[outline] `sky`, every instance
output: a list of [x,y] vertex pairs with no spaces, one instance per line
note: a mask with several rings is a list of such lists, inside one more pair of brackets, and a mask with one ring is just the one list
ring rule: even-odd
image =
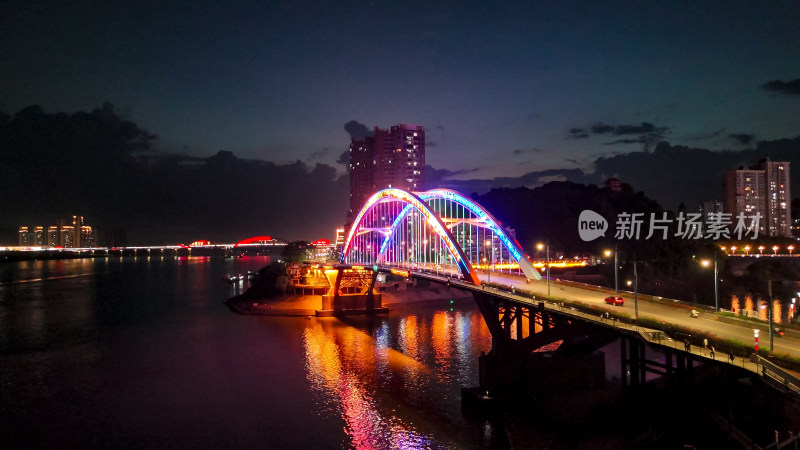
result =
[[718,151],[751,149],[760,141],[800,136],[800,11],[799,1],[536,1],[499,3],[487,1],[389,2],[241,1],[237,2],[91,1],[86,2],[7,0],[0,10],[0,111],[12,115],[25,106],[39,104],[48,112],[92,110],[108,100],[138,125],[157,135],[159,150],[206,158],[226,149],[240,158],[286,163],[327,164],[344,173],[340,158],[350,142],[343,124],[355,120],[370,128],[410,122],[426,127],[427,163],[448,179],[516,179],[528,186],[565,178],[564,173],[594,173],[597,159],[652,149],[659,142]]

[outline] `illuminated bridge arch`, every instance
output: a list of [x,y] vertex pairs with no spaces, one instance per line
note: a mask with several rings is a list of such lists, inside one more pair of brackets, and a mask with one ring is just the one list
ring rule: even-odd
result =
[[362,264],[377,264],[439,271],[458,270],[465,279],[480,285],[475,269],[522,272],[528,279],[542,279],[514,239],[510,238],[499,222],[486,209],[454,190],[435,189],[419,193],[412,193],[395,187],[378,191],[366,202],[355,219],[346,239],[342,257],[343,262]]

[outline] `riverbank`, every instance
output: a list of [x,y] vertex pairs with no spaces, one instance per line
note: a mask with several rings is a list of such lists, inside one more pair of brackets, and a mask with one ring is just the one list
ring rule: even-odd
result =
[[[414,286],[410,285],[401,289],[381,292],[382,298],[382,305],[390,310],[404,310],[428,308],[447,308],[455,305],[474,301],[472,294],[458,289],[433,284],[428,286]],[[227,299],[224,303],[234,312],[247,315],[288,316],[314,316],[318,310],[322,310],[322,295],[285,295],[274,298],[246,298],[238,296]]]

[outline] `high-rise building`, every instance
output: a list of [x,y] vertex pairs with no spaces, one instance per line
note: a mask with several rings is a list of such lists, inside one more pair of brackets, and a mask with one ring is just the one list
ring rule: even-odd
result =
[[70,225],[63,225],[59,227],[59,246],[66,248],[71,248],[76,247],[75,242],[76,238],[76,234],[74,228]]
[[741,212],[748,218],[760,214],[759,229],[759,235],[791,237],[791,218],[789,180],[789,162],[774,162],[767,159],[761,161],[755,168],[743,168],[727,172],[724,179],[724,211],[732,214],[734,218]]
[[722,201],[714,200],[712,201],[704,201],[700,203],[699,207],[699,211],[702,216],[703,222],[707,222],[709,219],[709,214],[714,213],[724,213],[724,206]]
[[345,235],[345,231],[346,231],[344,227],[339,227],[336,229],[335,244],[335,248],[340,251],[343,247],[344,245]]
[[18,233],[18,245],[22,247],[26,247],[31,246],[33,241],[32,239],[32,235],[29,231],[29,228],[26,226],[20,226]]
[[47,233],[47,245],[52,247],[56,247],[61,245],[59,235],[59,226],[49,226]]
[[760,161],[760,165],[765,173],[765,181],[767,185],[767,189],[768,197],[766,201],[767,217],[769,222],[768,229],[774,231],[770,231],[770,235],[788,237],[792,236],[791,227],[791,203],[789,169],[789,162],[772,162],[768,159]]
[[347,218],[349,224],[368,198],[377,190],[394,187],[415,191],[425,190],[425,132],[422,126],[407,124],[398,124],[386,130],[375,127],[371,134],[359,139],[351,137],[350,152],[350,180],[351,184],[350,207]]
[[83,225],[83,216],[72,215],[73,244],[72,247],[79,248],[83,247],[81,239],[81,232]]
[[44,233],[44,226],[35,226],[33,233],[33,245],[36,246],[41,247],[46,245],[46,241]]

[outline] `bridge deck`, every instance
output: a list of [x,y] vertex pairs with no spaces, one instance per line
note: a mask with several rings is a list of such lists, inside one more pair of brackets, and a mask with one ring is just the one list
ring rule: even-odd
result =
[[[800,395],[800,376],[788,370],[784,369],[757,355],[750,358],[734,357],[730,354],[717,351],[713,352],[708,348],[696,345],[687,346],[685,342],[673,339],[660,330],[642,327],[635,323],[631,324],[603,314],[587,313],[568,305],[543,298],[529,297],[483,285],[479,286],[443,275],[410,271],[412,276],[450,285],[461,289],[488,294],[516,303],[529,306],[542,306],[548,311],[601,326],[613,328],[625,334],[635,335],[655,347],[667,348],[674,352],[691,354],[693,359],[712,360],[722,364],[729,364],[742,368],[774,382],[791,392]],[[519,286],[513,286],[515,290],[525,291],[530,294],[532,290],[525,289],[526,283]]]

